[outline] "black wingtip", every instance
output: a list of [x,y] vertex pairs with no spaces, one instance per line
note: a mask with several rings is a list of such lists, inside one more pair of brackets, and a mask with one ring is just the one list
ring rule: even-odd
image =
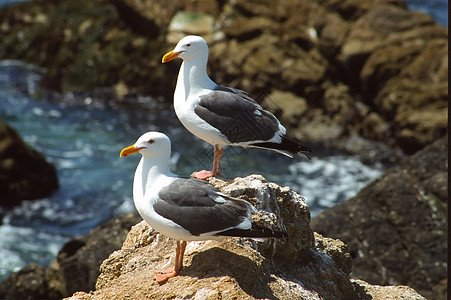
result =
[[286,136],[282,136],[282,138],[281,143],[260,143],[252,144],[252,146],[269,149],[278,150],[282,152],[286,152],[291,153],[295,155],[301,156],[311,160],[310,156],[303,152],[313,153],[314,152],[312,148],[305,146],[294,141],[290,139]]

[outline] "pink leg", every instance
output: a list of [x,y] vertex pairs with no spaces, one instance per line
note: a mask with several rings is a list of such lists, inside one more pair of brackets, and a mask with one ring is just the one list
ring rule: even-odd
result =
[[177,275],[183,266],[183,261],[184,253],[186,248],[187,242],[185,241],[180,242],[177,243],[177,247],[179,248],[179,254],[178,258],[176,257],[175,271],[177,272]]
[[187,242],[185,241],[179,242],[181,241],[177,241],[176,255],[175,260],[175,267],[166,269],[167,270],[159,271],[158,273],[154,274],[154,277],[160,285],[166,282],[169,278],[174,277],[179,273],[183,266],[183,257]]
[[220,175],[221,175],[221,164],[223,149],[218,147],[219,146],[215,145],[214,157],[213,170],[213,176]]
[[216,175],[221,175],[221,165],[222,155],[223,149],[218,147],[216,144],[214,147],[214,155],[212,171],[200,170],[202,171],[195,172],[191,174],[191,177],[203,180],[205,180],[211,177],[218,176]]

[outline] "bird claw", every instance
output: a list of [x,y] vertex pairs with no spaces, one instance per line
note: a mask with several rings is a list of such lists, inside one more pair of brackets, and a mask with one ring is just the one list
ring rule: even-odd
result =
[[156,279],[159,284],[161,284],[165,283],[168,279],[176,276],[177,274],[177,273],[174,268],[170,268],[162,271],[157,272],[159,273],[154,274],[154,278]]
[[215,176],[213,172],[212,171],[200,170],[202,171],[194,172],[190,175],[193,178],[202,179],[200,180],[205,180],[211,177],[213,177]]

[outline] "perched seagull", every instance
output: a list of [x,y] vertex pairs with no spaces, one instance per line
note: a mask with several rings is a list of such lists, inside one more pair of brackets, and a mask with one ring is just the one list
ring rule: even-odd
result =
[[219,240],[229,236],[238,237],[264,238],[273,237],[281,238],[287,236],[286,232],[272,230],[258,225],[253,221],[252,214],[258,211],[247,201],[231,197],[224,194],[207,182],[194,178],[180,178],[169,171],[168,164],[171,148],[170,139],[165,135],[158,132],[147,132],[139,138],[135,144],[122,150],[119,156],[124,157],[134,153],[141,153],[142,157],[135,172],[133,187],[133,195],[135,207],[143,219],[154,229],[164,235],[177,240],[175,267],[160,272],[154,275],[159,284],[165,282],[168,278],[176,276],[183,267],[183,257],[187,241],[212,239]]
[[244,91],[236,89],[219,86],[209,78],[206,70],[208,58],[208,45],[201,36],[186,36],[180,40],[174,49],[163,56],[162,62],[166,63],[177,57],[183,58],[183,62],[180,68],[174,95],[174,105],[175,111],[182,124],[193,134],[214,146],[214,157],[212,171],[200,171],[194,176],[200,179],[205,179],[212,176],[220,175],[221,170],[221,159],[224,146],[228,145],[263,148],[273,150],[291,157],[297,155],[309,158],[304,152],[313,152],[311,148],[299,144],[289,139],[286,135],[286,129],[273,114],[265,110]]

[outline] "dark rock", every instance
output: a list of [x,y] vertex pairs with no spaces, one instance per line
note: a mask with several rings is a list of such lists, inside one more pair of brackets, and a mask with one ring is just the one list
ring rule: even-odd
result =
[[28,266],[6,278],[0,284],[0,299],[60,299],[71,295],[76,291],[84,291],[88,292],[95,289],[95,285],[99,272],[99,268],[102,262],[114,251],[121,248],[126,236],[132,225],[136,224],[142,218],[136,213],[118,217],[99,226],[92,230],[89,234],[72,240],[66,243],[60,251],[55,261],[53,261],[49,267],[41,267],[34,264]]
[[58,187],[58,181],[56,171],[53,165],[47,162],[43,156],[24,142],[16,131],[1,120],[0,121],[0,193],[1,197],[0,206],[5,206],[7,207],[16,205],[22,200],[32,200],[45,197],[55,191]]
[[341,241],[329,238],[326,238],[315,232],[315,249],[328,255],[332,258],[336,266],[340,268],[344,273],[348,275],[351,273],[352,265],[352,259],[349,250],[348,246]]
[[61,299],[63,295],[50,284],[49,275],[45,267],[42,267],[35,264],[30,264],[30,265],[6,278],[0,282],[0,299]]
[[447,159],[448,147],[446,139],[441,139],[411,157],[401,166],[388,171],[366,187],[356,196],[333,208],[327,210],[312,220],[312,228],[323,235],[341,240],[349,246],[351,254],[354,258],[352,277],[362,279],[372,284],[389,285],[409,285],[429,299],[445,299],[444,288],[447,276],[446,265],[446,248],[447,236],[446,231],[447,173]]
[[136,213],[118,217],[95,228],[87,235],[72,240],[65,244],[59,253],[56,260],[63,284],[64,288],[64,295],[67,296],[72,294],[77,291],[89,291],[95,289],[95,283],[99,274],[99,268],[104,259],[110,254],[121,247],[130,228],[141,219]]

